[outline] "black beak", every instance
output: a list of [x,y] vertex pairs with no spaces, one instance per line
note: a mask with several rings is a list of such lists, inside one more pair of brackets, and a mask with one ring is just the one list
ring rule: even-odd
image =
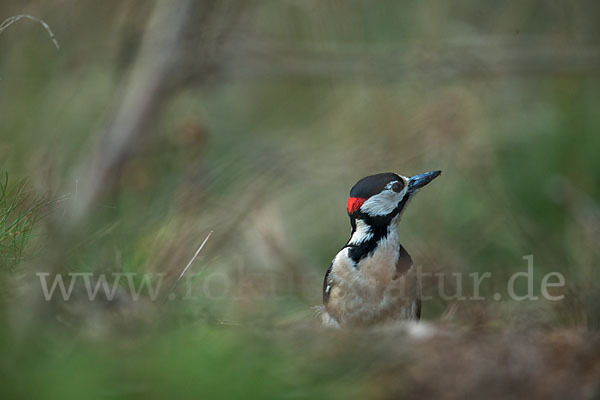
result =
[[408,193],[414,193],[440,175],[441,175],[441,171],[433,171],[413,176],[409,178],[408,187]]

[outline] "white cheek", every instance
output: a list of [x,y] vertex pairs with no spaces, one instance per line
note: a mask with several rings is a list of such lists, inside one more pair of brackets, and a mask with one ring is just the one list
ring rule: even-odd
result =
[[406,193],[406,187],[399,194],[391,190],[386,190],[369,198],[361,207],[361,211],[373,216],[382,216],[391,213],[398,205]]

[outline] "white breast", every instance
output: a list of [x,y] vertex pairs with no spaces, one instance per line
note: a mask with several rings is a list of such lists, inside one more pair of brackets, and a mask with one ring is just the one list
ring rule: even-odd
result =
[[396,273],[396,266],[400,251],[400,244],[395,231],[389,233],[387,237],[381,240],[372,255],[364,258],[356,266],[348,255],[348,248],[344,248],[334,259],[331,275],[332,285],[328,304],[324,313],[324,321],[331,325],[332,319],[342,324],[369,324],[383,320],[396,319],[416,319],[416,303],[419,296],[418,284],[412,267],[403,275],[398,277]]

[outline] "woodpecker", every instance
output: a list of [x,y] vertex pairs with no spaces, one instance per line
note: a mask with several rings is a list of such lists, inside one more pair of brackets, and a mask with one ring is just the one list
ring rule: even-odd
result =
[[421,312],[420,284],[410,256],[400,243],[398,237],[398,225],[401,215],[408,203],[421,188],[440,175],[442,171],[434,171],[409,177],[391,173],[384,173],[368,176],[360,180],[352,187],[348,201],[347,210],[351,225],[351,236],[345,246],[337,253],[326,273],[323,285],[322,323],[327,326],[367,326],[404,320],[419,320]]

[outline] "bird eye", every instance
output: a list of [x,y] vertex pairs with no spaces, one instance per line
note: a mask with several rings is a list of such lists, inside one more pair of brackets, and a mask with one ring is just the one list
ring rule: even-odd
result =
[[399,193],[403,188],[403,184],[400,182],[395,182],[391,187],[391,188],[394,192]]

